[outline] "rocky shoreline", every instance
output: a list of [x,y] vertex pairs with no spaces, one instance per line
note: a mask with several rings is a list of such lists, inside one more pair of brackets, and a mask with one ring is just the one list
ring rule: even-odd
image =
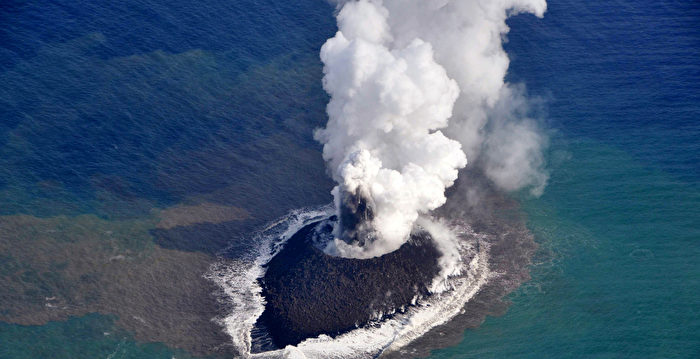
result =
[[265,310],[259,319],[268,330],[275,344],[281,348],[321,334],[336,336],[384,316],[411,305],[415,298],[429,295],[427,288],[439,271],[438,262],[440,255],[428,233],[424,232],[414,234],[411,240],[396,251],[380,257],[365,259],[353,259],[330,256],[314,246],[313,233],[320,221],[306,226],[289,239],[285,246],[267,265],[266,275],[260,280],[266,302]]
[[[360,260],[330,257],[314,246],[312,233],[317,223],[312,223],[291,237],[283,249],[267,265],[267,272],[260,281],[267,304],[257,324],[268,332],[276,347],[281,348],[321,334],[336,336],[368,323],[379,312],[388,313],[409,303],[414,295],[428,295],[426,287],[437,273],[439,254],[428,236],[416,236],[397,251],[381,257],[368,260]],[[465,306],[460,314],[398,350],[384,352],[380,357],[393,358],[418,357],[428,356],[433,349],[455,345],[461,341],[465,329],[478,327],[488,315],[503,315],[508,307],[507,295],[529,279],[529,266],[537,248],[533,236],[528,229],[517,201],[496,189],[479,171],[463,171],[458,182],[449,194],[448,203],[436,212],[437,216],[470,229],[489,250],[489,271],[496,273]]]

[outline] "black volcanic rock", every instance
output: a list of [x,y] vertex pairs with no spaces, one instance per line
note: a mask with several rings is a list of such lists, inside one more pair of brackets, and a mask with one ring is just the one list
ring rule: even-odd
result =
[[313,245],[313,234],[318,221],[303,228],[288,240],[287,244],[267,265],[267,271],[261,282],[266,303],[265,309],[259,320],[267,327],[275,344],[280,347],[298,343],[307,338],[325,334],[333,336],[349,331],[368,322],[379,313],[387,313],[408,305],[416,295],[423,296],[428,294],[427,287],[438,273],[438,259],[440,254],[427,233],[414,234],[409,242],[396,251],[383,256],[369,259],[352,259],[329,256]]

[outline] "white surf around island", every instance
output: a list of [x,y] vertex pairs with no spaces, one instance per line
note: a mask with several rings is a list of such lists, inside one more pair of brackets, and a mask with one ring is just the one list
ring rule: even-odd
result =
[[265,302],[258,281],[265,273],[264,265],[272,259],[283,247],[288,239],[306,225],[329,217],[334,214],[334,207],[330,205],[319,208],[296,210],[267,226],[255,235],[255,242],[260,245],[248,255],[235,261],[225,260],[213,264],[207,276],[221,288],[221,300],[228,304],[231,312],[217,319],[231,337],[236,351],[245,358],[374,358],[386,352],[398,351],[433,328],[447,322],[462,312],[465,306],[494,275],[489,266],[489,245],[465,225],[451,225],[451,236],[446,232],[447,226],[425,218],[417,223],[437,238],[435,245],[445,253],[440,260],[441,271],[431,287],[432,295],[426,298],[416,299],[405,311],[392,313],[375,313],[378,319],[387,314],[394,314],[388,319],[372,322],[334,338],[326,335],[307,339],[297,345],[265,352],[253,353],[252,332],[256,322],[264,310]]
[[[525,12],[542,18],[547,7],[546,0],[330,0],[337,3],[338,32],[322,46],[320,56],[324,66],[323,87],[331,97],[327,109],[329,120],[325,127],[316,131],[315,137],[323,146],[323,156],[337,185],[333,191],[335,204],[319,208],[294,211],[254,235],[249,243],[259,246],[234,261],[216,263],[208,275],[220,285],[223,299],[231,308],[230,314],[219,319],[242,356],[258,358],[372,358],[388,351],[396,351],[459,314],[470,300],[489,282],[499,278],[496,269],[489,267],[489,235],[474,233],[468,225],[431,220],[431,214],[447,202],[445,190],[453,185],[469,159],[498,190],[508,192],[528,188],[534,196],[542,194],[548,178],[542,154],[548,140],[534,119],[529,117],[529,103],[524,86],[506,83],[505,78],[510,61],[503,45],[509,30],[506,19]],[[258,281],[265,273],[264,265],[277,253],[291,236],[307,224],[338,214],[340,223],[344,209],[363,221],[339,227],[325,253],[352,258],[371,258],[393,252],[411,238],[410,234],[417,226],[428,231],[443,255],[439,262],[441,272],[431,285],[432,294],[384,320],[369,324],[336,337],[320,336],[280,350],[254,353],[252,332],[265,304]],[[344,230],[364,232],[363,241],[345,242],[355,235]],[[378,319],[390,313],[375,313]]]

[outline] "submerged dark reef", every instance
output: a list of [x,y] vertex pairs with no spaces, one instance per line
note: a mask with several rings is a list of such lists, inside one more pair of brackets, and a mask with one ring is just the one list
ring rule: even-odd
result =
[[368,259],[354,259],[329,256],[314,245],[315,231],[329,232],[332,228],[322,221],[307,225],[290,238],[286,245],[267,265],[267,271],[261,282],[266,303],[265,309],[259,320],[268,330],[275,345],[279,347],[298,343],[305,339],[323,334],[334,336],[346,332],[377,318],[378,313],[390,313],[410,305],[414,297],[428,295],[428,286],[439,271],[438,260],[440,253],[435,247],[429,234],[422,232],[414,233],[411,239],[398,250],[380,257]]

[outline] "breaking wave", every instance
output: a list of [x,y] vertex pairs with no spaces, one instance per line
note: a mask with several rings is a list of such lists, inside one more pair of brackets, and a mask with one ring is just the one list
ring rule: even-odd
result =
[[[329,217],[334,214],[334,207],[330,205],[318,208],[296,210],[269,225],[254,235],[254,242],[259,246],[233,260],[223,259],[212,266],[207,277],[217,283],[221,290],[221,300],[227,304],[230,312],[217,319],[231,337],[236,351],[244,358],[374,358],[386,353],[396,352],[437,326],[444,324],[463,311],[465,306],[494,275],[489,266],[489,242],[485,234],[477,234],[466,224],[452,223],[448,225],[423,217],[419,223],[435,237],[438,249],[447,245],[445,238],[453,238],[450,244],[459,256],[449,258],[450,266],[441,263],[443,270],[433,283],[431,296],[423,298],[416,297],[409,307],[393,313],[376,313],[377,319],[392,314],[388,319],[374,321],[334,338],[324,335],[307,339],[295,346],[288,346],[282,349],[262,350],[266,341],[264,330],[256,329],[256,322],[264,310],[265,304],[258,281],[265,273],[264,265],[281,250],[288,239],[301,228],[309,224]],[[453,236],[445,236],[444,230],[448,228]]]

